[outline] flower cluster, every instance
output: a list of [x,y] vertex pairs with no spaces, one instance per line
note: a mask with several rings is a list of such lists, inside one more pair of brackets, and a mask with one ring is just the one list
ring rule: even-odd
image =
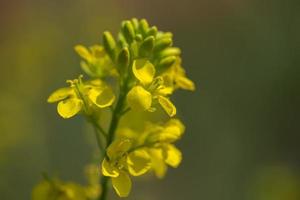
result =
[[[104,180],[111,179],[113,187],[120,197],[125,197],[129,195],[132,185],[130,176],[139,176],[152,171],[160,178],[164,177],[168,165],[175,168],[180,164],[182,157],[180,150],[175,147],[174,142],[181,138],[185,128],[182,122],[175,117],[177,109],[169,97],[178,89],[194,91],[196,86],[186,75],[185,71],[181,64],[180,49],[173,46],[173,35],[169,32],[161,32],[154,26],[150,26],[145,19],[139,20],[135,19],[123,21],[116,40],[111,33],[107,31],[103,33],[103,45],[94,45],[88,48],[81,45],[76,45],[75,50],[82,59],[81,68],[90,78],[84,82],[82,74],[78,79],[66,81],[71,85],[57,90],[48,97],[48,103],[58,102],[57,109],[60,116],[64,118],[70,118],[79,113],[87,117],[102,135],[98,141],[99,148],[103,150],[103,156],[101,168]],[[159,109],[165,112],[165,116],[170,119],[164,122],[143,121],[143,129],[135,129],[131,127],[119,126],[120,121],[127,112],[147,115],[151,115]],[[97,117],[99,112],[107,107],[112,113],[108,130],[103,129]],[[107,188],[108,181],[102,181],[103,190]],[[100,198],[105,199],[106,191],[102,191]]]
[[116,139],[107,149],[107,156],[102,163],[102,169],[103,175],[111,177],[112,179],[113,186],[119,196],[123,197],[128,196],[131,188],[131,184],[130,175],[135,176],[139,176],[151,170],[155,172],[156,176],[160,178],[164,177],[168,165],[175,168],[180,164],[182,157],[181,152],[172,144],[179,139],[184,132],[184,125],[177,119],[170,119],[166,124],[160,125],[151,123],[147,123],[143,131],[139,132],[126,128],[118,131]]

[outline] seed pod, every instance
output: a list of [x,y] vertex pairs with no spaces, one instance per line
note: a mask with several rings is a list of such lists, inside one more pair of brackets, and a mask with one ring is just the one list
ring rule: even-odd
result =
[[128,43],[132,43],[132,41],[133,41],[135,37],[135,33],[134,28],[131,22],[129,21],[125,21],[122,28],[122,32],[125,38]]
[[103,44],[106,51],[111,58],[113,61],[115,57],[115,51],[116,43],[113,37],[109,31],[105,31],[103,34]]
[[152,52],[154,45],[154,37],[152,36],[150,36],[146,38],[141,45],[139,50],[139,54],[141,57],[145,57],[150,55]]
[[167,57],[161,60],[159,63],[157,67],[160,69],[166,69],[172,66],[175,62],[177,58],[175,57],[177,56],[171,56]]

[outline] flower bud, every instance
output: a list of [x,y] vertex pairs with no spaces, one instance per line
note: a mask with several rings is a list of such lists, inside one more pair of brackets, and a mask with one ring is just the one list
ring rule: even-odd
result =
[[172,45],[172,39],[168,37],[160,39],[156,42],[156,43],[154,47],[154,51],[157,52],[166,48]]
[[116,43],[113,37],[109,31],[105,31],[103,34],[103,44],[106,51],[111,58],[113,61],[115,57],[115,51]]
[[159,53],[159,58],[162,58],[170,56],[179,56],[181,54],[181,50],[179,48],[175,47],[170,47],[168,48],[167,48]]
[[118,67],[122,70],[128,67],[130,59],[130,55],[129,51],[127,47],[124,47],[121,51],[118,56]]
[[176,60],[176,56],[171,56],[164,58],[159,62],[158,67],[160,69],[166,69],[170,67],[174,64]]
[[139,24],[138,19],[134,18],[133,19],[132,17],[131,22],[135,30],[138,30]]
[[143,19],[141,20],[140,21],[140,26],[139,26],[141,31],[144,36],[147,34],[149,27],[149,26],[148,22],[144,19]]
[[148,36],[154,36],[155,37],[158,31],[156,26],[154,26],[150,28],[147,33]]
[[152,36],[150,36],[146,38],[141,45],[139,51],[140,56],[143,57],[149,56],[152,52],[154,45],[154,37]]
[[140,34],[136,34],[135,39],[136,41],[141,42],[143,39],[142,35]]
[[134,41],[135,35],[135,31],[133,26],[131,22],[129,21],[125,21],[122,28],[122,32],[125,38],[128,43],[132,43],[133,39]]

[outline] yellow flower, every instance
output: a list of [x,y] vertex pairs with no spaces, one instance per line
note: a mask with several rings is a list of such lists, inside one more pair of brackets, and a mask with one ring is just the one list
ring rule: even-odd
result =
[[181,65],[181,60],[178,56],[177,59],[175,63],[161,75],[163,78],[166,86],[165,89],[172,93],[175,90],[180,88],[181,89],[193,91],[195,90],[195,85],[193,81],[186,77],[186,73],[184,69]]
[[147,128],[149,131],[145,141],[146,144],[152,144],[148,149],[151,159],[152,168],[154,171],[157,177],[162,178],[165,174],[167,170],[167,165],[172,166],[170,167],[176,168],[180,164],[182,159],[182,155],[179,149],[178,149],[172,144],[181,138],[184,132],[185,128],[183,124],[177,119],[170,119],[167,123],[162,126],[154,125],[156,124],[149,124],[148,127],[152,127],[152,131],[151,128]]
[[133,64],[132,70],[135,77],[139,82],[138,84],[131,89],[128,93],[127,97],[127,101],[129,105],[132,109],[146,111],[152,111],[156,110],[152,107],[153,103],[159,103],[166,112],[170,117],[174,116],[176,113],[176,108],[167,96],[170,94],[168,90],[165,89],[163,78],[159,76],[155,77],[155,68],[151,62],[147,60],[143,59],[136,59]]
[[140,133],[133,130],[127,128],[119,130],[117,136],[120,138],[128,138],[131,142],[133,149],[142,149],[148,153],[150,157],[151,161],[151,168],[155,173],[157,177],[162,178],[165,174],[167,170],[167,165],[176,168],[180,163],[182,159],[182,155],[179,149],[176,148],[173,143],[180,139],[184,132],[185,128],[181,121],[177,119],[171,119],[162,126],[160,125],[149,123],[145,126],[145,130]]
[[167,144],[162,144],[157,147],[149,148],[149,152],[151,159],[152,168],[158,178],[162,178],[165,176],[167,169],[167,165],[172,166],[170,167],[176,168],[178,167],[182,160],[182,155],[179,149],[175,147],[175,145],[165,143]]
[[76,47],[75,45],[75,50],[84,61],[81,62],[81,66],[82,70],[86,72],[89,76],[93,77],[102,78],[108,76],[113,76],[117,75],[117,72],[114,66],[112,61],[108,55],[105,51],[103,46],[98,45],[94,45],[92,46],[88,49],[85,47],[81,45],[77,45]]
[[81,75],[79,78],[72,81],[67,81],[72,85],[69,87],[61,88],[55,91],[50,95],[48,99],[48,103],[52,103],[59,102],[57,106],[57,110],[60,116],[64,118],[68,118],[72,117],[84,109],[85,114],[89,114],[93,104],[100,108],[104,108],[112,105],[115,99],[115,96],[112,90],[109,86],[99,79],[94,80],[84,83],[83,84]]
[[121,197],[126,197],[130,194],[132,184],[131,182],[130,175],[135,176],[139,176],[147,172],[150,168],[150,157],[147,151],[140,149],[131,151],[132,145],[131,141],[127,139],[119,139],[121,140],[116,140],[108,147],[107,152],[107,157],[103,160],[102,165],[102,172],[104,176],[111,177],[113,187],[118,195]]

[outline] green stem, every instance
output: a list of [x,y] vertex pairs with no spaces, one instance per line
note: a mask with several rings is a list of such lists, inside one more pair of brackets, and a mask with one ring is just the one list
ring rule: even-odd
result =
[[102,134],[104,138],[107,138],[107,134],[103,128],[96,122],[98,121],[95,121],[92,117],[91,120],[90,120],[96,130],[97,130]]
[[[127,86],[126,81],[125,83],[120,89],[120,94],[115,108],[113,111],[112,117],[108,133],[107,137],[106,150],[108,147],[112,142],[114,138],[116,129],[117,129],[120,119],[122,115],[124,104],[127,92]],[[102,175],[101,184],[102,188],[102,192],[100,197],[99,200],[106,200],[108,191],[108,185],[109,177],[103,176]],[[105,151],[103,157],[106,157],[106,153]]]

